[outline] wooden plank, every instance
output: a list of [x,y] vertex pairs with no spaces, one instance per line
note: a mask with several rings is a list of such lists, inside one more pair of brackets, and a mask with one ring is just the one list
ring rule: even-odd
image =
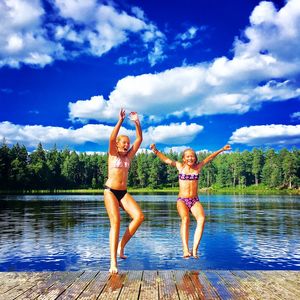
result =
[[0,295],[3,294],[4,294],[13,289],[17,287],[21,284],[28,280],[28,272],[2,272],[4,273],[0,273],[1,274],[0,281],[0,287],[1,285],[0,291]]
[[172,271],[158,271],[159,292],[159,299],[179,299]]
[[203,295],[201,290],[200,296],[197,292],[189,275],[189,272],[185,271],[174,271],[174,275],[178,293],[179,294],[179,298],[183,300],[191,300],[204,299]]
[[24,300],[35,299],[46,292],[47,289],[51,287],[54,283],[61,280],[66,276],[67,276],[66,272],[44,272],[49,275],[44,281],[39,282],[31,288],[17,298],[19,300]]
[[143,300],[174,299],[188,300],[197,299],[246,299],[251,300],[280,299],[296,300],[300,299],[300,271],[216,271],[210,270],[203,272],[192,271],[188,272],[182,271],[169,271],[134,271],[124,272],[117,275],[111,275],[107,272],[88,271],[84,272],[22,272],[16,273],[0,272],[0,299],[8,300],[13,299],[23,300],[38,299],[65,299],[92,300],[101,299],[108,300],[139,299]]
[[141,271],[129,271],[124,282],[122,290],[118,298],[118,300],[123,300],[130,299],[134,300],[139,298],[142,276],[143,272]]
[[297,295],[300,293],[300,272],[282,271],[280,271],[280,277],[284,282],[284,284],[289,290],[293,292]]
[[97,272],[95,271],[85,271],[80,277],[76,278],[76,280],[56,299],[58,300],[77,299],[77,298],[89,284],[92,280],[97,274]]
[[249,294],[256,299],[265,299],[262,297],[266,297],[266,296],[262,290],[261,293],[258,291],[254,281],[253,280],[249,275],[249,274],[244,271],[237,271],[235,270],[230,272],[235,276],[237,280],[240,284],[247,292]]
[[234,295],[230,292],[222,279],[215,271],[205,271],[204,273],[218,294],[220,298],[225,300],[228,299],[234,299]]
[[276,277],[271,275],[275,273],[271,271],[263,271],[265,272],[257,271],[248,271],[246,272],[252,275],[257,277],[257,278],[263,286],[267,286],[270,291],[271,289],[272,293],[272,294],[276,294],[276,296],[280,299],[288,299],[290,300],[295,299],[299,299],[299,297],[296,297],[295,293],[292,292],[287,289],[284,281],[280,281],[280,277],[278,272],[276,272]]
[[203,271],[200,272],[194,272],[192,273],[194,274],[190,275],[192,280],[195,287],[197,286],[202,289],[201,290],[204,296],[204,299],[220,299],[219,295],[217,293],[212,285],[205,275]]
[[64,277],[59,281],[54,282],[54,284],[41,295],[36,299],[43,300],[50,300],[55,299],[67,289],[76,279],[79,276],[84,272],[80,271],[77,271],[79,272],[65,272],[67,273],[65,277]]
[[97,299],[106,285],[111,275],[107,272],[102,272],[100,271],[96,276],[78,297],[77,300],[93,300]]
[[238,280],[235,275],[234,275],[229,271],[224,271],[220,270],[215,272],[221,277],[228,289],[234,296],[235,299],[244,299],[255,300],[255,297],[251,296],[251,295],[248,290],[243,287]]
[[216,299],[220,299],[218,295],[209,281],[205,275],[201,270],[201,272],[193,271],[190,275],[190,277],[195,287],[198,291],[199,296],[201,293],[204,297],[204,299],[214,300]]
[[10,290],[2,296],[5,300],[16,299],[17,297],[22,295],[32,288],[38,284],[42,282],[47,278],[49,277],[49,273],[29,273],[31,274],[27,274],[27,281],[24,281],[14,288]]
[[150,299],[157,300],[159,299],[158,288],[158,276],[157,271],[147,271],[147,270],[143,272],[140,294],[139,299],[142,300],[146,300]]
[[[240,282],[245,288],[249,290],[250,293],[254,296],[255,296],[255,299],[263,299],[261,300],[269,299],[280,299],[277,295],[273,294],[273,291],[269,289],[267,285],[259,280],[257,278],[254,273],[249,273],[245,271],[232,271],[232,273],[239,277]],[[272,298],[271,297],[270,295],[272,295]]]
[[112,274],[107,282],[106,286],[105,287],[102,291],[98,299],[105,300],[112,300],[117,299],[120,293],[125,279],[126,279],[127,273],[128,272],[121,272],[117,274]]

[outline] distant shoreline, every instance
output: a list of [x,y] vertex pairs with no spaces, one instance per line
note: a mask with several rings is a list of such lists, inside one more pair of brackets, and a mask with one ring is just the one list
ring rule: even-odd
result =
[[[252,187],[238,188],[203,188],[199,189],[199,194],[239,194],[272,195],[300,195],[300,189],[281,189],[259,188]],[[0,195],[10,195],[14,194],[23,195],[48,195],[63,194],[61,195],[70,194],[84,194],[99,195],[103,194],[103,189],[78,189],[56,190],[41,190],[4,190],[0,191]],[[162,188],[158,189],[148,188],[141,188],[133,189],[129,188],[128,191],[133,194],[177,194],[179,190],[178,188]]]

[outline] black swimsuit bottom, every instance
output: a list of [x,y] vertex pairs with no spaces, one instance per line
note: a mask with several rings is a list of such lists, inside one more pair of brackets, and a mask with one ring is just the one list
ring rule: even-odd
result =
[[113,189],[107,186],[104,186],[104,189],[108,190],[112,192],[119,202],[120,202],[121,199],[126,195],[127,191],[128,190],[119,190]]

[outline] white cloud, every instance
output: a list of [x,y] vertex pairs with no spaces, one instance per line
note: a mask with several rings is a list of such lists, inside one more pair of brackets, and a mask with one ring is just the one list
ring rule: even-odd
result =
[[250,146],[275,145],[281,146],[288,145],[295,145],[300,143],[300,125],[290,125],[272,124],[270,125],[266,125],[243,127],[238,129],[234,132],[230,138],[229,143],[236,144],[244,144]]
[[[123,43],[128,41],[130,34],[139,34],[144,44],[144,51],[148,51],[149,55],[148,60],[151,65],[155,65],[158,61],[164,58],[162,51],[165,41],[164,35],[159,31],[155,25],[146,22],[143,11],[136,7],[132,7],[132,13],[136,16],[131,16],[123,11],[119,11],[114,7],[110,5],[100,5],[94,0],[56,0],[55,3],[59,10],[61,16],[68,18],[68,22],[66,26],[59,26],[56,30],[56,38],[59,40],[63,39],[76,43],[86,43],[90,46],[83,51],[96,56],[100,56]],[[78,24],[83,28],[78,30]],[[130,61],[133,62],[135,58],[131,58]],[[144,39],[146,35],[148,38]]]
[[70,18],[80,22],[87,22],[92,18],[93,20],[95,11],[97,8],[97,1],[95,0],[56,0],[54,1],[60,13],[64,18]]
[[160,125],[156,127],[148,127],[144,135],[145,144],[148,145],[152,143],[159,143],[176,145],[184,143],[188,143],[194,140],[195,136],[203,130],[203,126],[196,124],[197,123],[186,124],[186,122],[181,123],[172,123],[169,125]]
[[[0,123],[0,139],[5,138],[8,144],[20,143],[30,147],[35,147],[40,142],[46,146],[52,146],[55,142],[58,146],[77,145],[83,144],[86,142],[93,142],[99,144],[107,143],[112,127],[104,125],[97,125],[89,124],[77,129],[59,127],[36,125],[17,125],[6,121]],[[125,131],[125,134],[132,135],[134,131]]]
[[[261,2],[254,10],[250,17],[250,26],[244,30],[245,40],[236,38],[233,51],[234,55],[232,59],[225,57],[218,57],[213,61],[190,66],[179,67],[153,74],[144,74],[137,76],[128,76],[118,81],[116,87],[105,101],[106,107],[98,116],[98,120],[106,119],[110,116],[116,115],[120,107],[124,107],[132,111],[137,111],[150,119],[154,117],[160,119],[172,115],[180,116],[185,113],[192,117],[197,116],[217,114],[243,114],[252,109],[257,109],[266,101],[283,101],[300,96],[300,88],[298,82],[294,80],[295,76],[300,74],[300,2],[296,0],[290,0],[281,10],[277,12],[272,2]],[[72,111],[72,118],[77,119],[76,112]],[[86,104],[81,102],[82,107]]]
[[[78,129],[37,125],[20,125],[5,121],[0,123],[0,140],[5,139],[8,144],[13,144],[18,143],[23,144],[28,147],[36,147],[40,141],[46,148],[53,146],[55,144],[59,147],[75,147],[90,142],[100,145],[107,145],[109,137],[114,127],[113,126],[98,124],[88,124]],[[202,131],[203,127],[194,123],[190,124],[183,123],[179,124],[173,124],[148,128],[143,131],[143,142],[142,146],[147,149],[151,143],[156,142],[164,144],[172,143],[173,144],[178,144],[192,141],[198,133]],[[129,129],[121,127],[120,134],[128,135],[132,143],[135,138],[135,130]]]
[[185,41],[193,39],[196,37],[198,30],[198,28],[194,26],[191,27],[185,32],[181,34],[178,34],[175,39],[182,40],[180,41]]
[[0,67],[7,65],[18,68],[22,64],[29,64],[42,67],[58,59],[69,59],[84,53],[95,56],[101,56],[113,48],[129,40],[131,34],[139,36],[143,55],[148,58],[150,64],[154,65],[164,58],[163,50],[165,42],[165,37],[154,24],[146,21],[141,9],[133,8],[133,16],[112,6],[99,4],[97,0],[55,0],[48,3],[53,6],[53,11],[47,15],[41,0],[2,0],[0,4],[0,16],[2,23],[0,29]]
[[19,67],[21,63],[43,66],[52,62],[54,56],[57,58],[62,58],[63,49],[62,44],[48,40],[46,29],[43,28],[43,20],[45,13],[39,0],[5,0],[0,2],[0,17],[1,21],[0,34],[0,67],[7,65],[14,67]]
[[296,120],[300,120],[300,110],[299,112],[295,112],[292,114],[291,114],[290,118],[291,116],[291,119],[295,121]]

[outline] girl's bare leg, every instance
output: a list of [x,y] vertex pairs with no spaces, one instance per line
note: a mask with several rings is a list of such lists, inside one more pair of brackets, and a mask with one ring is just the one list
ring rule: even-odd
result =
[[194,235],[194,241],[192,253],[193,257],[198,258],[198,253],[197,255],[198,249],[198,247],[200,243],[202,236],[205,223],[205,215],[204,210],[200,202],[196,202],[191,208],[191,211],[197,222],[197,226]]
[[191,256],[191,254],[188,247],[189,233],[189,225],[190,223],[189,210],[185,203],[181,201],[177,201],[177,208],[179,215],[181,218],[181,227],[180,231],[182,240],[183,250],[183,257],[186,258]]
[[126,245],[138,228],[142,223],[144,220],[144,215],[140,207],[137,203],[129,193],[127,193],[121,201],[121,204],[124,209],[129,215],[132,219],[121,240],[119,243],[118,248],[118,253],[120,257],[121,258],[125,259],[126,257],[124,254],[124,249]]
[[114,196],[112,192],[105,190],[104,193],[104,201],[105,205],[110,221],[110,233],[109,237],[110,241],[110,254],[111,260],[109,273],[118,273],[117,264],[117,249],[119,237],[120,227],[120,216],[119,203],[115,196]]

